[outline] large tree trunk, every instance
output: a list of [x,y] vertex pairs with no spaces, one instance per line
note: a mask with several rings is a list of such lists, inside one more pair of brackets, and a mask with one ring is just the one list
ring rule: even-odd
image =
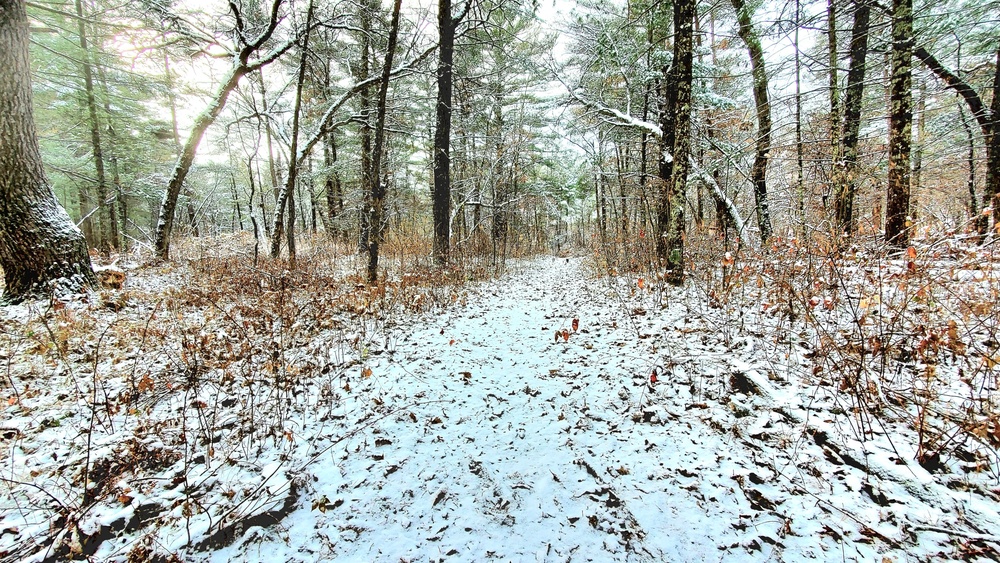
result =
[[57,293],[75,292],[96,283],[85,240],[58,202],[45,176],[33,118],[29,55],[29,26],[23,0],[0,0],[0,68],[4,69],[0,76],[0,176],[0,264],[5,276],[4,303],[15,303],[31,297]]
[[755,202],[761,241],[765,243],[771,235],[771,225],[767,193],[766,176],[770,146],[771,124],[771,113],[767,90],[768,86],[763,50],[757,32],[753,29],[749,9],[743,0],[732,0],[732,5],[736,11],[739,25],[738,34],[746,45],[750,56],[753,81],[753,89],[758,125],[755,160],[751,169],[751,178],[754,188]]
[[912,127],[912,79],[913,33],[912,0],[893,0],[892,29],[892,67],[890,100],[889,159],[885,231],[885,240],[893,247],[904,248],[908,245],[910,236],[909,213],[911,166],[910,160]]
[[436,264],[443,265],[447,263],[450,247],[450,204],[451,196],[450,173],[450,139],[452,106],[453,62],[456,21],[451,14],[451,0],[439,0],[438,9],[439,39],[439,61],[437,71],[437,84],[436,125],[433,152],[433,255]]
[[372,188],[370,200],[371,205],[368,222],[370,232],[369,236],[367,276],[369,283],[376,283],[378,275],[379,251],[382,237],[386,190],[387,186],[381,179],[381,169],[382,155],[385,138],[385,127],[387,96],[394,55],[398,36],[401,4],[401,0],[394,1],[384,66],[382,70],[376,110],[375,136],[372,155]]
[[666,261],[671,251],[667,241],[673,207],[679,206],[683,215],[683,202],[675,202],[672,198],[672,181],[673,169],[676,159],[673,153],[676,136],[675,122],[676,122],[678,88],[677,69],[677,59],[675,54],[674,63],[668,68],[663,69],[663,77],[660,87],[661,100],[659,125],[662,132],[660,139],[660,154],[658,160],[658,188],[656,211],[655,247],[658,260]]
[[684,279],[684,257],[683,253],[687,174],[690,167],[692,103],[693,53],[693,20],[696,4],[696,0],[674,0],[674,61],[676,84],[675,118],[673,125],[674,135],[672,172],[668,195],[670,206],[668,229],[665,234],[666,260],[665,280],[669,283],[676,285],[682,284]]
[[870,7],[867,0],[856,0],[850,51],[851,58],[848,73],[846,94],[844,104],[844,130],[840,149],[843,151],[843,163],[835,162],[835,171],[833,175],[835,200],[835,217],[839,233],[851,235],[855,229],[855,221],[853,208],[856,186],[858,148],[862,101],[863,97],[870,22]]

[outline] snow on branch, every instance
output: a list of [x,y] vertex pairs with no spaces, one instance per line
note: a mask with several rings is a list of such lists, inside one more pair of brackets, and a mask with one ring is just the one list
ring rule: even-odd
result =
[[[596,101],[586,99],[580,93],[579,89],[571,89],[567,88],[574,100],[601,115],[612,118],[615,125],[636,128],[651,134],[658,139],[663,140],[663,131],[657,124],[639,119]],[[726,194],[711,175],[691,159],[690,168],[692,174],[712,191],[713,195],[723,206],[730,221],[742,239],[746,224],[736,205]],[[667,162],[672,159],[672,155],[665,149],[661,157]]]
[[690,162],[691,171],[695,177],[710,189],[717,201],[721,202],[731,223],[737,232],[741,240],[746,240],[753,244],[753,237],[743,237],[746,228],[746,224],[734,202],[726,194],[711,175],[697,164],[692,158]]
[[572,97],[581,104],[597,112],[598,114],[613,118],[615,125],[636,128],[644,130],[659,139],[663,139],[663,131],[659,126],[653,123],[639,119],[620,111],[593,100],[588,100],[581,96],[578,89],[569,91]]

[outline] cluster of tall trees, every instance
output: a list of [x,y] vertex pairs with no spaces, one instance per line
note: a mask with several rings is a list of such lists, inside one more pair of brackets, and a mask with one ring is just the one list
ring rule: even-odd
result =
[[[657,258],[669,273],[683,256],[683,230],[699,226],[714,209],[718,232],[736,232],[745,242],[766,242],[777,232],[834,237],[842,243],[861,230],[879,232],[892,247],[906,248],[921,213],[931,222],[973,226],[981,235],[989,232],[989,208],[997,224],[998,128],[1000,121],[1000,36],[989,8],[966,2],[929,3],[895,0],[891,5],[865,0],[700,3],[693,0],[635,0],[609,11],[607,2],[589,1],[574,22],[571,67],[564,80],[579,111],[586,148],[590,154],[599,226],[606,241],[628,240],[641,232],[654,232]],[[979,126],[962,138],[966,122]],[[684,208],[694,213],[694,221],[684,221]],[[687,25],[693,20],[694,41]]]
[[508,0],[439,0],[433,7],[372,0],[233,0],[224,6],[85,0],[25,4],[24,0],[0,0],[3,67],[0,162],[9,173],[0,182],[0,260],[7,282],[5,296],[13,301],[68,278],[71,286],[92,282],[86,247],[108,252],[146,244],[165,260],[178,229],[192,235],[248,230],[276,259],[284,252],[295,267],[297,231],[319,231],[368,255],[368,278],[378,279],[380,255],[388,239],[418,241],[438,265],[448,264],[456,248],[502,261],[512,247],[544,248],[562,242],[569,229],[612,244],[651,235],[655,261],[673,284],[684,281],[686,239],[692,229],[706,228],[765,244],[775,233],[822,234],[844,241],[861,230],[881,232],[890,246],[905,248],[920,217],[986,232],[1000,221],[1000,35],[989,7],[965,0],[932,3],[862,0],[732,0],[727,4],[679,0],[579,0],[573,7]]

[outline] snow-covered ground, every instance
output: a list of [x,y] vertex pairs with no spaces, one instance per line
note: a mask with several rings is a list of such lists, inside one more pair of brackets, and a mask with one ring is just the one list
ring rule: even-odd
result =
[[[43,388],[9,401],[4,412],[0,549],[8,560],[42,560],[75,549],[101,561],[174,554],[184,561],[923,561],[998,557],[1000,509],[991,472],[929,472],[914,461],[918,436],[907,416],[885,416],[858,433],[858,411],[837,387],[815,384],[809,355],[817,336],[758,315],[750,322],[724,308],[712,308],[699,288],[665,289],[630,277],[596,278],[581,258],[544,257],[518,263],[504,278],[467,287],[454,304],[358,329],[332,326],[306,342],[281,343],[282,367],[300,374],[293,386],[240,384],[238,368],[205,360],[203,370],[220,372],[221,381],[174,392],[154,390],[157,373],[191,365],[186,345],[143,366],[129,357],[103,359],[98,349],[89,356],[107,380],[95,387],[86,374],[68,373],[45,355],[31,372]],[[137,409],[83,409],[136,385],[144,398]],[[114,482],[84,498],[78,485],[80,466],[116,475]],[[63,552],[44,546],[50,534],[59,534]],[[15,310],[6,314],[7,330],[23,320]],[[24,388],[18,363],[8,377]],[[213,339],[239,341],[239,335],[215,333]],[[241,312],[226,308],[216,315],[236,318]]]

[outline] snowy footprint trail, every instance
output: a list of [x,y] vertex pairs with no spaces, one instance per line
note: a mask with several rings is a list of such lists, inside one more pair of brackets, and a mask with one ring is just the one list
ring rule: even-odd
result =
[[[681,299],[663,306],[652,292],[637,297],[634,288],[592,278],[580,259],[545,257],[521,264],[523,270],[479,287],[468,303],[407,327],[398,327],[385,334],[386,347],[363,359],[372,375],[350,379],[340,416],[302,419],[301,428],[317,458],[306,467],[297,507],[276,526],[247,531],[234,543],[210,554],[211,560],[321,561],[589,561],[880,560],[910,560],[900,542],[907,527],[896,520],[876,530],[884,509],[858,491],[885,493],[906,512],[935,521],[950,506],[929,483],[925,500],[903,498],[903,488],[858,471],[847,451],[833,450],[849,462],[827,468],[831,444],[803,442],[802,422],[810,415],[800,408],[762,408],[763,402],[810,392],[780,379],[771,384],[736,356],[715,327],[694,316]],[[747,396],[731,390],[733,372],[746,373],[767,392]],[[925,538],[916,543],[922,560],[938,546]],[[343,427],[366,405],[371,408],[346,435]],[[659,377],[653,385],[648,378],[655,368]],[[565,328],[568,341],[556,335]]]

